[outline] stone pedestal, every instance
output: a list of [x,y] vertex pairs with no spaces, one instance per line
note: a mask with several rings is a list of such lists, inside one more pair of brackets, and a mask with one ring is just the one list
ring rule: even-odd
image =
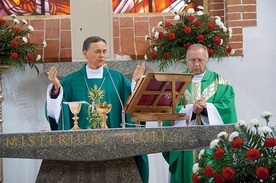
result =
[[130,157],[131,158],[118,159],[114,160],[102,161],[84,162],[80,161],[61,161],[47,160],[43,160],[41,166],[37,179],[36,183],[52,183],[56,182],[69,183],[108,183],[112,182],[121,183],[128,183],[133,182],[138,183],[142,182],[139,173],[136,163],[134,158]]

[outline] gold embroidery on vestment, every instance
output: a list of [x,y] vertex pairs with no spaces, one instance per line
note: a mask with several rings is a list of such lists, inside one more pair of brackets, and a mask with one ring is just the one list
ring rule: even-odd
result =
[[192,104],[198,99],[202,97],[205,98],[206,101],[212,97],[217,91],[218,84],[225,85],[229,85],[230,83],[224,78],[220,76],[217,76],[219,77],[206,88],[204,90],[200,95],[201,87],[201,83],[191,83],[191,94],[187,89],[185,92],[185,96],[187,104]]

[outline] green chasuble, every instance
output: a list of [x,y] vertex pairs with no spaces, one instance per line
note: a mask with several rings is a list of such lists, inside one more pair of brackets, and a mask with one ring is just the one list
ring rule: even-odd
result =
[[[201,81],[201,94],[205,99],[207,103],[212,103],[216,108],[223,121],[224,124],[228,124],[237,122],[237,118],[235,104],[235,96],[233,88],[228,82],[227,80],[216,73],[211,71],[207,68],[205,73]],[[170,152],[164,152],[163,155],[165,159],[169,165],[169,170],[171,174],[171,183],[192,183],[192,175],[193,173],[192,168],[194,163],[193,160],[193,151],[172,151]],[[192,98],[194,94],[193,89],[193,83],[190,83],[185,93],[185,99],[180,101],[177,107],[177,113],[181,110],[184,105],[193,104]],[[164,123],[164,126],[167,126],[171,123]],[[187,68],[184,73],[188,73]]]
[[[95,87],[95,86],[99,89],[104,91],[102,98],[100,100],[101,103],[106,102],[112,105],[111,111],[107,114],[108,118],[106,122],[109,129],[110,128],[119,128],[122,121],[121,116],[122,107],[111,79],[110,76],[111,75],[117,90],[124,105],[131,93],[131,84],[129,80],[124,75],[119,72],[115,70],[109,69],[110,75],[105,67],[103,73],[103,78],[97,78],[87,79],[86,66],[85,64],[80,70],[72,73],[65,77],[61,80],[61,84],[63,88],[63,97],[61,113],[59,119],[58,126],[58,130],[70,130],[74,124],[73,119],[73,115],[70,111],[68,104],[64,104],[63,102],[82,101],[92,104],[91,98],[89,98],[88,91]],[[88,129],[99,128],[99,122],[101,119],[96,110],[92,111],[88,104],[83,103],[80,111],[78,115],[78,124],[81,129]],[[144,155],[135,157],[136,162],[142,179],[144,183],[148,183],[149,174],[148,159],[147,155]],[[130,119],[130,115],[126,115],[126,123],[132,123]],[[55,123],[53,118],[49,118],[50,125]]]

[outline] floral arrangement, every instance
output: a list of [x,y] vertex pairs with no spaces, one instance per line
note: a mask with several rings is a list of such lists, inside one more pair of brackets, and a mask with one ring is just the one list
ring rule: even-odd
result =
[[[269,183],[276,182],[276,139],[276,129],[268,126],[260,127],[257,119],[253,119],[249,124],[242,120],[237,122],[235,126],[236,131],[229,134],[222,132],[217,135],[217,138],[210,143],[210,148],[214,152],[210,154],[210,150],[201,150],[198,155],[198,159],[193,168],[193,174],[192,179],[194,183],[199,183],[208,181],[216,183],[233,182],[245,183],[250,182],[250,183],[257,182],[265,182]],[[265,112],[260,116],[265,119],[268,125],[269,119],[273,114],[269,112]]]
[[28,25],[26,19],[18,20],[16,15],[11,15],[11,20],[0,18],[0,64],[12,67],[19,69],[24,70],[26,65],[30,66],[31,68],[35,68],[38,73],[40,72],[34,62],[40,60],[41,56],[36,53],[39,45],[46,46],[46,41],[40,44],[32,43],[28,42],[28,35],[35,29],[30,25]]
[[149,41],[150,39],[151,44],[147,50],[145,57],[145,60],[149,62],[160,62],[159,66],[159,70],[162,70],[177,61],[183,62],[185,65],[186,61],[186,52],[190,45],[196,43],[200,43],[208,48],[209,57],[217,58],[219,59],[224,56],[229,55],[233,55],[236,51],[229,46],[228,45],[228,41],[232,36],[232,29],[225,26],[220,17],[216,16],[215,22],[211,21],[209,14],[203,14],[203,6],[197,6],[198,11],[196,13],[193,8],[189,8],[187,12],[181,13],[175,13],[174,20],[176,23],[174,24],[168,21],[164,22],[163,21],[159,22],[158,27],[162,30],[158,31],[153,28],[151,36],[147,35],[145,36],[145,40]]

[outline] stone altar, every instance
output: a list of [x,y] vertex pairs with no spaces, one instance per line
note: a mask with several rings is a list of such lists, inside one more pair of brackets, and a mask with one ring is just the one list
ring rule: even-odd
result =
[[105,129],[70,131],[51,131],[24,133],[4,133],[0,134],[0,157],[7,158],[18,158],[43,159],[40,171],[37,178],[37,182],[60,182],[64,183],[79,182],[111,182],[141,182],[138,170],[135,164],[133,157],[138,155],[177,150],[184,150],[208,148],[211,141],[216,138],[217,134],[222,131],[233,132],[234,125],[222,125],[220,126],[208,126],[170,127],[148,128],[131,128]]

